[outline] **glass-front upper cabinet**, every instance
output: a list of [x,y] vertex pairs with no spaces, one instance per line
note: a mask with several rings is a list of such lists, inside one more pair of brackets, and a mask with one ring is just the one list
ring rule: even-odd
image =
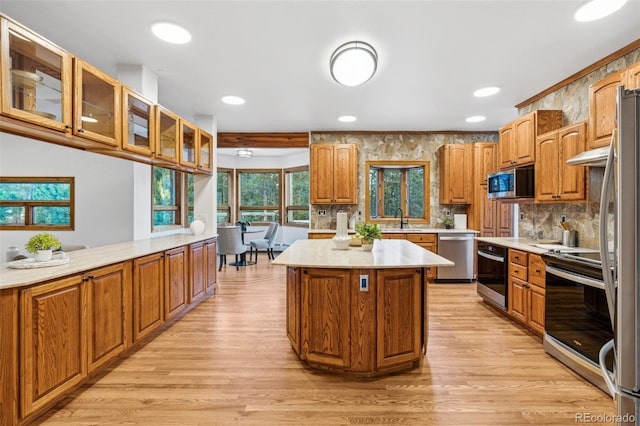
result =
[[120,96],[122,86],[118,81],[89,64],[76,58],[76,78],[75,82],[76,98],[74,121],[74,134],[116,147],[120,147],[121,131]]
[[129,151],[139,153],[151,157],[154,153],[155,146],[154,139],[155,118],[153,110],[153,103],[130,89],[123,86],[123,128],[122,149]]
[[178,148],[181,129],[179,125],[180,117],[160,105],[156,105],[156,153],[156,157],[165,161],[177,163],[179,152]]
[[72,122],[72,58],[69,53],[5,18],[0,19],[2,44],[0,53],[2,72],[2,95],[1,110],[2,114],[60,131],[70,131]]
[[180,164],[192,167],[197,167],[196,161],[197,127],[183,119],[181,120],[182,133],[180,143]]
[[213,139],[212,135],[200,129],[199,132],[199,140],[198,163],[198,169],[204,172],[208,173],[212,173],[213,165]]

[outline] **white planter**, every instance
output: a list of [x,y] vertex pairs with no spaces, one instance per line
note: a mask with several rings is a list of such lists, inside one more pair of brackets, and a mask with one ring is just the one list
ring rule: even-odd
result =
[[38,250],[37,254],[35,256],[35,260],[39,262],[43,262],[51,260],[52,256],[52,250],[50,249],[48,250]]

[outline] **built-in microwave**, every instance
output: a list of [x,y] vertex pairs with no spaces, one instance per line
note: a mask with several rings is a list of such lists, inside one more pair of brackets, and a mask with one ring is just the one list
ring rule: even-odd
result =
[[528,166],[502,171],[488,175],[488,198],[532,198],[535,196],[534,173],[534,166]]

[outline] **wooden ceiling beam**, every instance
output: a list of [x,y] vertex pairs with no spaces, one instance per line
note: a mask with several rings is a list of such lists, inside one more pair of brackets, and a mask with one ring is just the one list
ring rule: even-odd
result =
[[278,133],[218,133],[217,138],[217,147],[220,148],[309,148],[309,133],[298,133],[280,132]]

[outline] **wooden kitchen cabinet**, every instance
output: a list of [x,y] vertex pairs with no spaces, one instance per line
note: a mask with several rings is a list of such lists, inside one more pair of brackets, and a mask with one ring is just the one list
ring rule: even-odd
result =
[[488,185],[487,175],[497,172],[497,150],[500,144],[493,142],[478,142],[473,144],[473,183],[476,185]]
[[538,135],[558,129],[562,126],[562,111],[558,110],[536,110],[519,118],[516,120],[502,127],[499,131],[500,138],[499,159],[498,161],[501,169],[520,166],[536,162],[536,139]]
[[206,260],[205,242],[200,242],[189,245],[189,297],[188,302],[189,304],[196,300],[205,296],[206,292],[207,265]]
[[616,114],[616,105],[617,87],[623,83],[622,79],[623,77],[622,73],[616,72],[589,86],[589,124],[587,144],[587,149],[608,146],[611,141],[611,137],[613,130],[617,125]]
[[447,144],[440,147],[440,204],[470,204],[472,200],[473,155],[473,146],[469,144]]
[[513,207],[511,203],[500,201],[496,201],[497,211],[497,237],[511,237],[513,234]]
[[584,201],[586,196],[586,167],[566,165],[567,160],[584,151],[586,144],[586,123],[582,122],[543,135],[538,137],[537,142],[538,157],[535,168],[536,188],[536,201]]
[[214,150],[213,143],[213,136],[209,133],[199,128],[198,133],[198,144],[196,145],[198,150],[197,154],[198,162],[198,171],[208,174],[213,174],[213,154]]
[[80,137],[90,139],[118,149],[121,145],[121,99],[122,85],[115,79],[91,65],[77,58],[74,58],[75,68],[74,86],[75,90],[74,107],[74,119],[73,134]]
[[178,163],[179,159],[179,142],[181,135],[180,117],[169,110],[159,105],[155,105],[156,147],[156,157],[163,161],[171,163]]
[[123,113],[122,128],[122,149],[128,151],[146,156],[146,157],[153,158],[155,154],[155,116],[153,103],[134,91],[128,88],[123,86],[122,99],[122,109]]
[[151,333],[163,324],[165,319],[164,312],[164,256],[162,252],[149,255],[134,259],[133,264],[133,332],[134,341],[136,342]]
[[472,196],[472,201],[467,208],[468,222],[469,229],[479,230],[479,236],[494,237],[497,233],[496,225],[497,215],[497,200],[487,198],[487,176],[492,173],[496,172],[498,167],[497,162],[499,144],[494,142],[479,142],[473,144],[473,159]]
[[217,240],[215,239],[205,240],[205,246],[206,280],[206,292],[209,293],[215,292],[216,288],[217,278]]
[[188,306],[188,292],[189,282],[187,252],[187,247],[183,246],[165,252],[164,257],[165,299],[165,320],[168,320],[183,311]]
[[88,339],[87,343],[88,355],[88,372],[91,373],[99,368],[125,351],[132,343],[132,262],[125,262],[86,272],[82,277],[87,286],[87,315]]
[[[411,242],[420,246],[432,252],[437,254],[437,239],[438,235],[434,233],[411,233],[406,235],[406,239]],[[427,269],[427,273],[426,274],[428,279],[433,280],[436,278],[437,272],[437,268],[432,267]]]
[[72,126],[72,82],[73,78],[72,55],[64,50],[17,24],[4,18],[0,18],[2,44],[0,53],[1,63],[1,96],[0,111],[4,115],[61,132],[69,132]]
[[80,274],[22,290],[20,296],[20,408],[22,417],[27,416],[43,407],[80,383],[87,375],[87,345],[86,336],[87,312],[86,287]]
[[509,287],[508,291],[509,305],[509,314],[514,318],[541,336],[544,332],[545,300],[544,263],[539,255],[509,248]]
[[626,89],[633,90],[631,89],[636,89],[640,88],[640,62],[638,62],[623,70],[623,81]]
[[310,203],[315,204],[357,204],[357,148],[355,144],[311,144],[310,149]]
[[287,336],[295,352],[300,354],[301,344],[301,279],[302,269],[298,267],[297,268],[289,267],[287,269],[286,324]]
[[197,144],[198,140],[198,131],[197,127],[184,119],[180,119],[181,134],[179,139],[180,155],[179,160],[180,164],[192,168],[197,168],[197,152],[198,148]]

